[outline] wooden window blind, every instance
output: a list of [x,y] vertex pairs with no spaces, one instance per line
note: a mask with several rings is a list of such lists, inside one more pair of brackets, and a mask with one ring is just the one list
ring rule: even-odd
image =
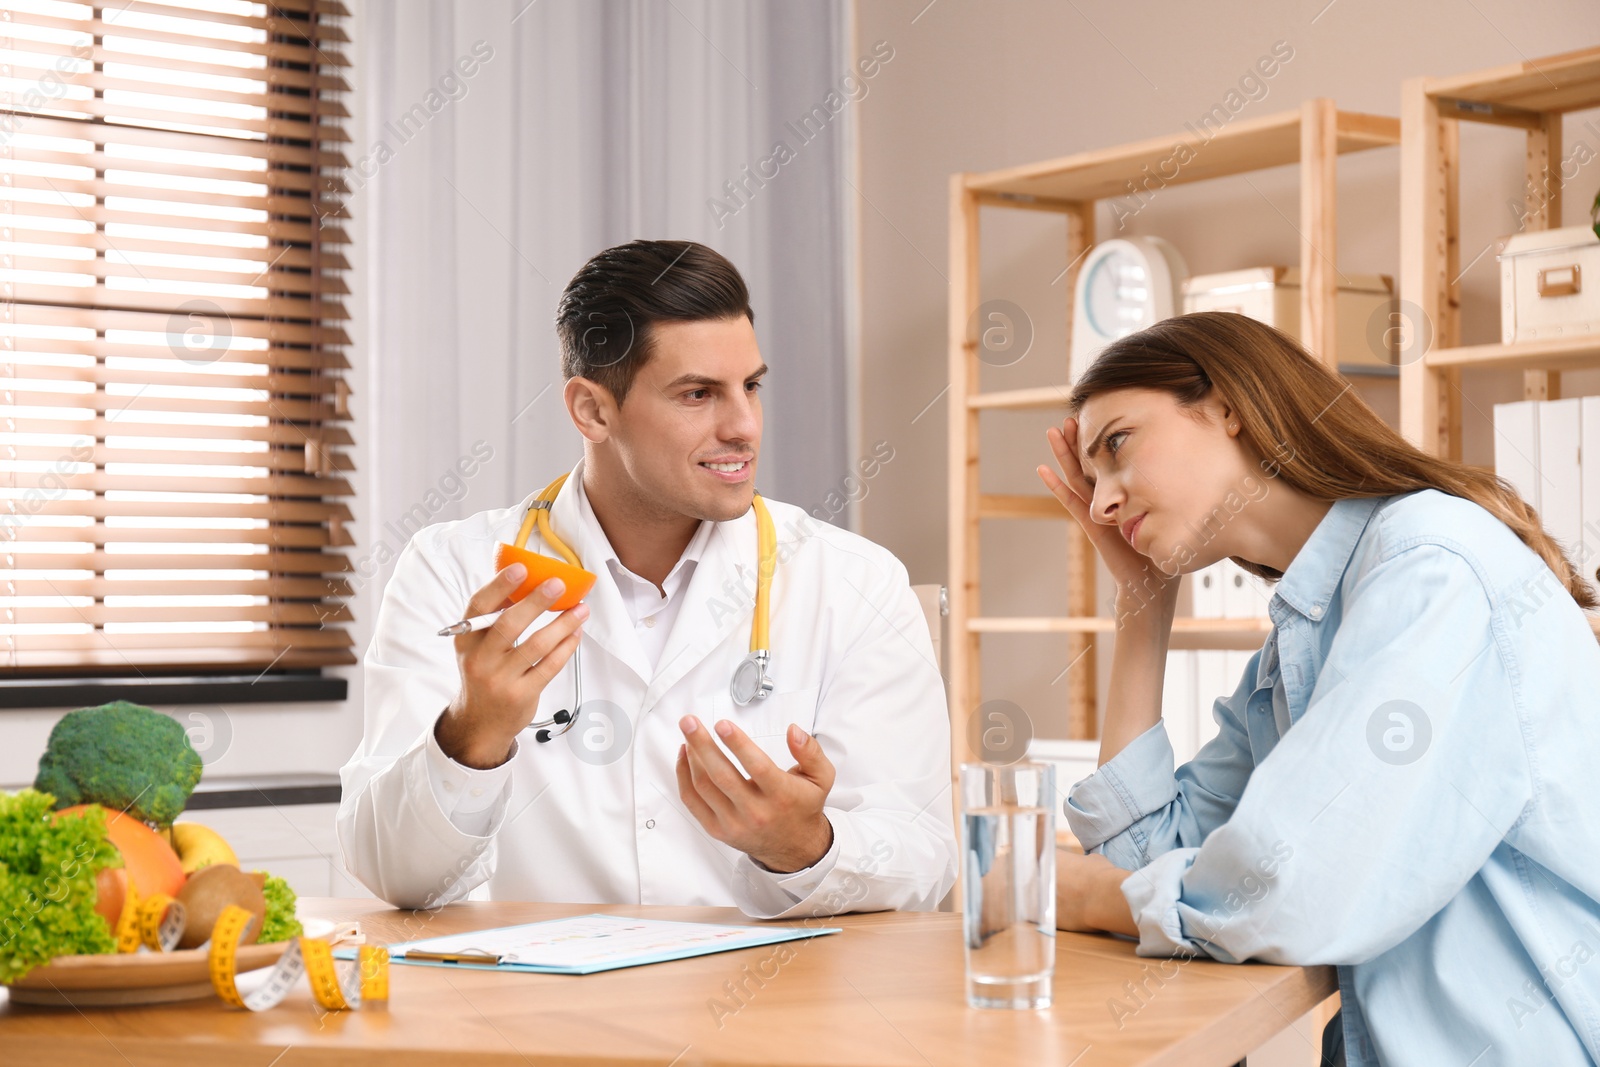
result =
[[346,8],[329,0],[171,0],[97,4],[2,0],[0,12],[0,553],[0,676],[233,672],[353,663],[348,623],[349,457],[344,231]]

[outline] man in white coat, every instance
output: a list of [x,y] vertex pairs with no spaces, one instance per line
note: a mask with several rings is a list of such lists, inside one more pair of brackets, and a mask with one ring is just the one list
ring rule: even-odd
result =
[[[584,441],[584,455],[550,504],[549,525],[598,579],[581,605],[552,613],[559,589],[542,586],[508,607],[525,571],[519,563],[496,573],[496,544],[514,541],[539,487],[520,503],[418,531],[397,560],[365,659],[365,737],[342,772],[343,797],[336,824],[347,868],[377,895],[400,907],[433,908],[477,893],[508,900],[736,906],[755,919],[937,906],[955,880],[947,703],[926,625],[902,564],[886,549],[765,496],[779,542],[770,591],[771,693],[741,706],[730,696],[730,680],[750,648],[758,556],[754,488],[762,429],[761,362],[744,280],[722,255],[691,241],[635,241],[597,254],[570,281],[557,312],[567,411]],[[530,726],[574,705],[578,673],[582,692],[576,724],[542,742]],[[494,625],[450,638],[437,635],[445,624],[504,608]],[[526,547],[555,556],[536,531]]]

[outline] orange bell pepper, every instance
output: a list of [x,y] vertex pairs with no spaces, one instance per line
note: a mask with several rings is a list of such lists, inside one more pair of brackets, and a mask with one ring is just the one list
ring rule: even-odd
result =
[[521,562],[527,569],[527,577],[508,597],[514,603],[520,601],[543,582],[553,577],[561,579],[565,584],[565,590],[552,604],[550,610],[563,611],[572,608],[586,596],[596,580],[596,575],[559,559],[505,543],[499,543],[495,569],[502,570],[514,563]]

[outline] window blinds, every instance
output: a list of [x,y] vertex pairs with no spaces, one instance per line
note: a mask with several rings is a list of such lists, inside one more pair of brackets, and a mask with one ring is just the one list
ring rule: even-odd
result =
[[0,4],[0,557],[0,670],[7,676],[250,671],[353,663],[348,608],[349,447],[343,218],[345,7],[330,0],[134,2],[102,5],[6,0]]

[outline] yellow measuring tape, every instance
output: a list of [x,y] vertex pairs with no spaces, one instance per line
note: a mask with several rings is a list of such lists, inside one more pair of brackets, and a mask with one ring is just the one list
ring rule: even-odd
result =
[[183,934],[187,912],[183,904],[164,894],[155,894],[141,899],[130,883],[116,929],[115,936],[118,953],[133,953],[143,946],[153,951],[172,951]]
[[303,974],[307,975],[316,1003],[328,1010],[359,1010],[364,1004],[387,1003],[389,960],[387,950],[381,946],[361,945],[355,962],[334,961],[330,944],[325,939],[300,937],[292,940],[264,982],[247,995],[239,993],[236,983],[238,948],[256,917],[248,910],[231,904],[220,914],[209,942],[208,968],[214,989],[225,1003],[253,1011],[265,1010],[279,1004]]
[[[258,1012],[278,1005],[304,973],[308,978],[316,1002],[327,1010],[358,1010],[365,1005],[386,1004],[389,994],[389,956],[384,946],[360,945],[356,962],[335,961],[327,939],[299,937],[292,939],[264,982],[246,996],[236,986],[238,951],[256,917],[250,910],[229,904],[220,915],[206,944],[208,971],[214,990],[225,1003]],[[115,931],[118,953],[133,953],[142,947],[154,952],[173,951],[184,931],[186,919],[185,905],[162,893],[140,899],[130,884]]]

